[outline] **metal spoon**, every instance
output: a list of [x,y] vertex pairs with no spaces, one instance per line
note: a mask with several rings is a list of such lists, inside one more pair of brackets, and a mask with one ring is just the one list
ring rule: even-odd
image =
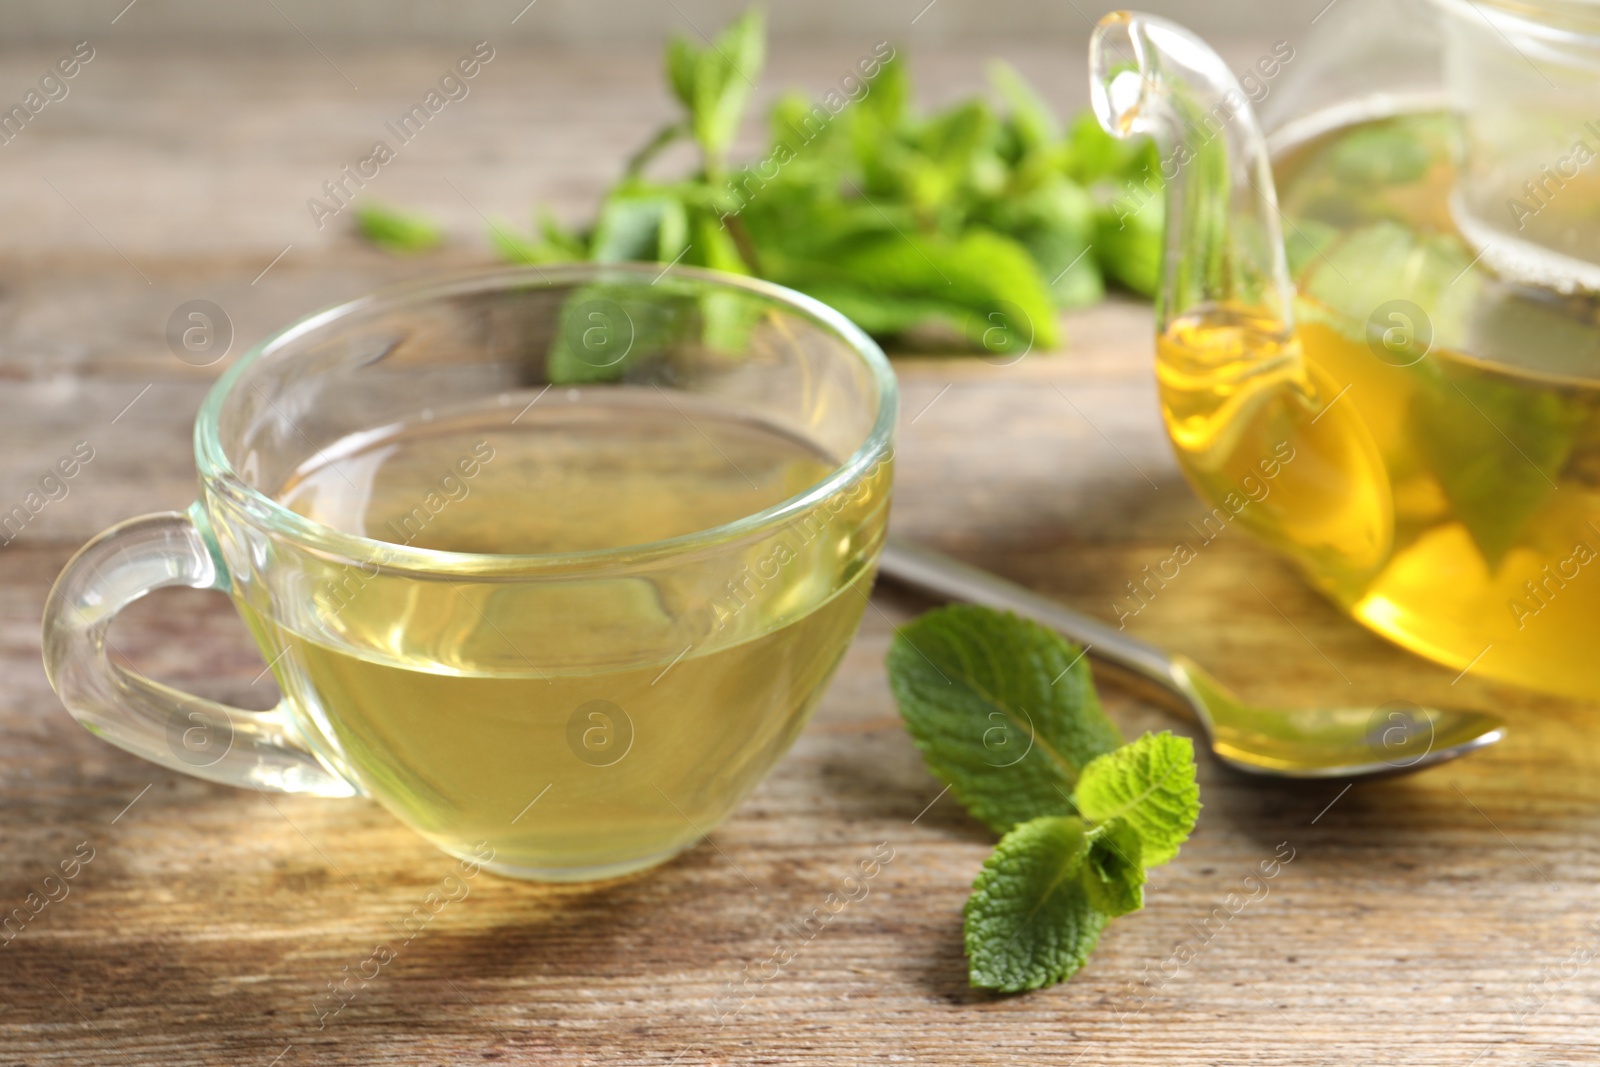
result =
[[1244,773],[1279,778],[1348,778],[1406,773],[1437,764],[1500,741],[1505,731],[1501,720],[1477,711],[1423,707],[1399,701],[1379,706],[1317,709],[1277,709],[1246,705],[1188,658],[1163,651],[1010,582],[932,550],[890,536],[881,555],[880,572],[888,578],[936,597],[970,602],[1014,613],[1061,631],[1095,657],[1122,668],[1176,695],[1205,731],[1214,755],[1223,763]]

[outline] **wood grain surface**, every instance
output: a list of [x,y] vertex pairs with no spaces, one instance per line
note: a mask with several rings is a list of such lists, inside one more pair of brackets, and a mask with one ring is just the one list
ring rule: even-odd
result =
[[[0,152],[0,504],[8,507],[80,439],[96,457],[0,556],[0,913],[22,906],[47,875],[80,857],[70,888],[0,948],[0,1063],[37,1065],[730,1064],[1578,1064],[1600,1060],[1600,930],[1594,924],[1600,796],[1595,709],[1452,675],[1388,646],[1337,614],[1271,554],[1232,531],[1215,541],[1129,625],[1137,634],[1191,655],[1252,700],[1293,705],[1402,699],[1486,706],[1511,720],[1510,739],[1484,754],[1421,775],[1353,786],[1267,787],[1202,766],[1204,814],[1178,861],[1153,873],[1146,909],[1114,923],[1087,967],[1068,985],[1020,997],[992,997],[966,987],[959,911],[992,837],[939,791],[900,726],[882,666],[892,627],[928,605],[882,588],[815,719],[773,774],[708,841],[652,873],[601,886],[541,887],[483,876],[409,941],[398,928],[454,865],[368,801],[322,802],[217,787],[153,767],[92,738],[61,710],[39,667],[39,606],[74,547],[112,521],[192,500],[191,418],[215,368],[184,366],[162,340],[168,314],[185,299],[213,299],[232,317],[236,354],[279,323],[386,282],[487,260],[481,215],[523,218],[536,198],[575,218],[666,108],[651,53],[545,53],[503,44],[470,96],[407,149],[373,192],[441,215],[459,241],[426,260],[391,260],[309,220],[303,201],[468,45],[337,56],[358,92],[309,48],[264,54],[120,49],[110,28],[72,91]],[[1176,473],[1152,394],[1149,309],[1116,301],[1068,319],[1069,348],[998,367],[970,357],[897,359],[904,395],[894,527],[1107,619],[1125,581],[1166,556],[1201,506]],[[259,657],[221,594],[151,596],[116,624],[115,643],[149,675],[252,708],[275,701]],[[895,851],[865,897],[836,916],[780,970],[764,967],[779,938],[882,841]],[[775,82],[824,86],[871,42],[776,56]],[[342,1012],[318,1025],[328,989],[383,941],[400,951]],[[930,98],[975,85],[984,57],[952,51],[919,61]],[[1013,56],[1062,100],[1076,100],[1081,70],[1040,50]],[[1215,910],[1282,847],[1295,856],[1248,906],[1222,922]],[[1157,709],[1106,686],[1107,707],[1128,733],[1169,724]],[[46,68],[54,50],[7,51],[5,93]]]

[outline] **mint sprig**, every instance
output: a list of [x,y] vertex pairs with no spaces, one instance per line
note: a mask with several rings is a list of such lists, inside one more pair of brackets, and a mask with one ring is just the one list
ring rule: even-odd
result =
[[397,210],[372,201],[355,206],[354,213],[355,223],[360,233],[375,245],[395,254],[411,254],[432,250],[444,241],[443,229],[423,216]]
[[1142,907],[1147,868],[1171,861],[1195,825],[1200,807],[1192,741],[1169,733],[1147,734],[1127,744],[1100,707],[1082,649],[1046,628],[1008,613],[959,604],[928,613],[898,631],[887,659],[891,686],[908,729],[932,771],[974,815],[1004,836],[977,876],[964,911],[964,936],[972,985],[1004,992],[1032,990],[1064,980],[1083,966],[1109,920]]
[[[961,341],[972,351],[1019,356],[1062,343],[1058,311],[1095,303],[1112,283],[1151,296],[1157,283],[1162,231],[1161,198],[1143,194],[1135,212],[1128,191],[1160,184],[1159,160],[1153,141],[1130,144],[1109,136],[1087,112],[1065,126],[1012,68],[994,65],[990,98],[973,95],[931,112],[916,108],[904,52],[886,40],[864,50],[820,99],[786,92],[768,110],[768,143],[750,159],[733,156],[765,64],[765,24],[753,7],[708,41],[681,36],[668,43],[662,63],[676,113],[635,151],[586,224],[569,229],[542,217],[531,232],[495,221],[490,238],[504,259],[533,264],[573,260],[658,262],[755,275],[830,302],[874,335],[924,343]],[[385,224],[393,213],[374,210],[361,232],[393,251],[408,248],[408,230]],[[722,350],[740,338],[739,319],[705,308],[707,343]],[[671,173],[664,150],[689,148],[690,167]]]
[[726,155],[737,134],[765,58],[765,19],[759,8],[751,8],[720,33],[716,40],[703,47],[684,36],[672,38],[665,52],[669,86],[688,114],[687,126],[705,154],[706,172],[712,179],[719,178],[725,169]]

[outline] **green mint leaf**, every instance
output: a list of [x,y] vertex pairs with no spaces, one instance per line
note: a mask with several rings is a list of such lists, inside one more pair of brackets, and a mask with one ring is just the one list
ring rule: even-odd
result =
[[984,207],[981,221],[1019,242],[1033,259],[1043,278],[1049,281],[1052,297],[1059,308],[1075,308],[1095,303],[1104,297],[1103,280],[1093,247],[1097,208],[1092,196],[1070,180],[1054,174],[1026,193],[999,198]]
[[[1058,308],[1069,310],[1092,306],[1104,299],[1106,290],[1103,276],[1090,246],[1080,246],[1056,234],[1044,231],[1024,235],[1020,238],[1046,274],[1054,279],[1051,290]],[[1060,268],[1052,273],[1049,268],[1056,265]]]
[[1412,398],[1411,414],[1421,429],[1417,445],[1445,494],[1456,517],[1464,524],[1487,565],[1493,570],[1521,538],[1527,523],[1547,504],[1582,431],[1595,415],[1591,402],[1581,391],[1531,387],[1524,381],[1478,364],[1440,361]]
[[682,106],[693,115],[698,105],[697,88],[702,49],[685,36],[674,36],[667,42],[663,63],[671,90]]
[[[868,103],[878,98],[874,87],[870,93],[846,113],[836,118],[824,107],[798,91],[789,91],[780,96],[769,111],[769,131],[772,143],[766,159],[782,162],[774,180],[781,186],[802,186],[813,195],[835,197],[850,154],[848,138],[842,135],[852,123],[861,121]],[[753,183],[750,188],[761,198],[767,197],[766,183]]]
[[915,137],[916,146],[936,164],[956,175],[964,174],[980,150],[992,141],[997,127],[997,119],[989,107],[980,100],[972,100],[953,106],[922,123]]
[[[856,280],[841,273],[835,263],[839,256],[877,238],[916,227],[910,210],[901,204],[876,200],[871,204],[854,198],[842,199],[831,190],[838,177],[836,171],[802,185],[785,183],[764,191],[739,216],[751,238],[762,249],[762,262],[769,278],[787,282],[852,283]],[[807,165],[802,155],[782,174],[798,176]]]
[[705,157],[707,174],[720,173],[743,118],[746,106],[765,60],[765,18],[759,8],[752,8],[722,31],[714,41],[702,48],[679,36],[668,44],[665,60],[669,82],[675,95],[689,112],[689,124]]
[[1441,112],[1407,113],[1363,124],[1335,137],[1312,143],[1288,161],[1293,181],[1283,182],[1282,209],[1298,225],[1311,218],[1348,230],[1376,222],[1416,216],[1427,201],[1437,200],[1417,185],[1433,174],[1453,171],[1460,140],[1459,117]]
[[499,220],[490,223],[488,233],[491,243],[502,259],[512,263],[537,264],[557,261],[568,258],[540,241],[529,239],[516,233],[503,221]]
[[868,81],[869,91],[853,108],[852,114],[859,121],[870,120],[875,132],[882,135],[893,135],[907,128],[911,120],[910,103],[912,92],[908,66],[903,54],[896,53],[892,55]]
[[1303,218],[1295,221],[1284,232],[1286,259],[1291,276],[1297,277],[1317,259],[1326,255],[1328,250],[1336,244],[1340,236],[1339,228],[1316,219]]
[[[708,350],[732,357],[739,357],[748,352],[752,331],[768,310],[769,304],[743,291],[703,292],[698,298],[701,323],[701,340]],[[722,225],[715,212],[696,208],[691,214],[691,245],[682,261],[685,265],[706,267],[728,273],[751,274],[729,229]]]
[[713,211],[695,210],[691,224],[692,246],[683,261],[687,264],[701,266],[730,273],[749,274],[750,270],[744,261],[729,227],[723,225]]
[[1113,201],[1113,205],[1101,212],[1096,224],[1093,253],[1108,277],[1140,295],[1153,297],[1160,283],[1164,235],[1164,202],[1160,195],[1153,195],[1138,205],[1126,198]]
[[861,287],[849,284],[812,282],[801,287],[807,294],[837,310],[870,334],[877,336],[890,336],[908,331],[922,323],[947,317],[951,312],[951,306],[933,299],[865,292]]
[[991,312],[1004,308],[1007,328],[991,336],[986,350],[998,352],[1050,349],[1060,343],[1060,328],[1049,287],[1031,256],[1018,242],[986,229],[973,229],[954,239],[903,229],[884,230],[840,241],[830,252],[813,253],[817,258],[787,260],[772,256],[773,279],[812,294],[813,285],[827,288],[854,287],[863,299],[924,302],[935,316],[968,333],[975,324],[981,334]]
[[756,326],[768,312],[768,306],[744,293],[734,292],[703,293],[698,300],[702,327],[702,341],[708,351],[738,359],[748,353],[752,334]]
[[765,62],[765,20],[761,8],[751,7],[718,37],[711,52],[717,57],[712,78],[716,88],[706,128],[714,132],[716,140],[724,154],[736,136],[750,98]]
[[409,254],[429,250],[444,242],[443,230],[434,222],[416,214],[402,212],[379,204],[367,203],[354,208],[354,219],[359,232],[369,241],[392,253]]
[[1143,908],[1143,886],[1146,880],[1145,869],[1142,861],[1143,845],[1138,833],[1128,821],[1121,819],[1114,819],[1090,831],[1090,850],[1086,860],[1083,882],[1091,904],[1108,917],[1115,917]]
[[1070,798],[1087,764],[1122,744],[1122,736],[1100,708],[1083,651],[1052,630],[1016,616],[973,605],[955,605],[924,614],[898,631],[887,656],[890,684],[907,727],[932,772],[944,782],[973,815],[998,832],[1042,815],[1077,813]]
[[1060,126],[1052,109],[1014,67],[1002,61],[995,61],[989,68],[990,81],[1007,105],[1010,120],[1028,148],[1041,148],[1053,145],[1062,138]]
[[541,212],[539,220],[539,238],[530,239],[519,234],[503,220],[491,221],[488,232],[491,243],[503,259],[511,262],[537,264],[576,261],[588,258],[588,242],[586,237],[567,230],[561,226],[549,212]]
[[[1142,180],[1147,167],[1159,174],[1160,152],[1154,141],[1146,137],[1129,140],[1114,137],[1104,130],[1091,112],[1084,111],[1072,122],[1066,138],[1064,172],[1081,185],[1090,186],[1100,181],[1119,185],[1127,179]],[[1113,193],[1123,192],[1114,188]]]
[[584,384],[625,380],[638,371],[647,377],[660,361],[698,335],[701,328],[694,294],[677,292],[666,278],[658,286],[643,290],[637,285],[590,284],[573,290],[562,305],[555,334],[545,355],[545,379],[553,385]]
[[1563,313],[1509,292],[1484,274],[1457,237],[1416,233],[1398,223],[1381,221],[1350,229],[1320,253],[1306,258],[1298,279],[1303,295],[1297,306],[1302,322],[1320,324],[1377,352],[1388,349],[1390,390],[1411,400],[1406,416],[1421,427],[1412,453],[1391,456],[1391,466],[1430,471],[1488,567],[1496,568],[1553,494],[1561,472],[1593,414],[1590,402],[1579,392],[1554,388],[1530,389],[1525,380],[1452,355],[1465,349],[1523,352],[1527,336],[1541,337],[1540,359],[1592,361],[1592,338],[1586,333],[1573,345],[1562,333]]
[[1200,806],[1192,741],[1165,731],[1158,734],[1147,734],[1122,747],[1097,758],[1082,769],[1073,798],[1080,815],[1096,823],[1123,822],[1135,831],[1142,845],[1134,865],[1156,866],[1170,861],[1196,825]]
[[646,188],[614,191],[602,208],[590,248],[591,258],[602,263],[634,260],[670,262],[688,245],[688,214],[682,202],[671,194]]
[[1436,161],[1435,149],[1427,140],[1418,138],[1408,122],[1389,122],[1365,126],[1340,138],[1329,154],[1328,163],[1333,174],[1345,183],[1375,186],[1387,186],[1414,182],[1423,177]]
[[569,260],[580,260],[588,257],[589,253],[588,237],[564,228],[549,211],[545,210],[539,214],[539,229],[546,245],[555,250]]
[[[912,118],[910,103],[912,93],[908,67],[902,55],[895,54],[867,82],[865,95],[842,111],[832,126],[843,133],[834,140],[850,151],[831,158],[833,174],[816,173],[814,177],[827,183],[827,192],[836,193],[845,179],[864,184],[873,199],[904,200],[913,185],[906,172],[916,157],[909,143],[917,125]],[[801,116],[799,124],[791,123],[791,128],[800,129],[809,135],[818,113],[812,109],[810,121]],[[811,152],[809,144],[802,151]],[[829,97],[824,97],[824,109]]]
[[1007,167],[999,154],[1002,129],[998,118],[980,99],[956,104],[914,125],[899,138],[886,141],[878,137],[858,138],[858,152],[868,195],[885,195],[905,201],[914,210],[920,228],[952,234],[960,232],[968,220],[975,199],[1003,193]]
[[1302,319],[1324,323],[1352,340],[1367,343],[1370,316],[1382,305],[1401,299],[1415,304],[1428,316],[1433,344],[1458,349],[1469,336],[1475,312],[1483,297],[1484,279],[1459,239],[1443,235],[1423,235],[1390,220],[1350,228],[1336,241],[1306,230],[1320,248],[1308,255],[1302,254],[1304,265],[1296,280],[1303,293],[1313,299],[1301,312]]
[[1026,821],[1005,835],[978,874],[964,909],[964,935],[971,985],[1009,993],[1030,990],[1064,980],[1084,966],[1108,918],[1093,905],[1083,882],[1092,844],[1082,822],[1076,818],[1050,816]]

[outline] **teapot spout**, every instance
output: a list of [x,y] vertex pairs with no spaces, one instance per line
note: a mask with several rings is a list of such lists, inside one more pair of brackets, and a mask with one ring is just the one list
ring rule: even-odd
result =
[[1175,23],[1146,14],[1118,10],[1101,19],[1090,42],[1091,101],[1100,125],[1117,138],[1151,134],[1160,148],[1167,211],[1161,283],[1156,308],[1158,328],[1164,335],[1177,320],[1221,315],[1254,323],[1254,328],[1287,342],[1293,335],[1293,289],[1287,268],[1278,205],[1265,139],[1244,91],[1221,57],[1196,36]]

